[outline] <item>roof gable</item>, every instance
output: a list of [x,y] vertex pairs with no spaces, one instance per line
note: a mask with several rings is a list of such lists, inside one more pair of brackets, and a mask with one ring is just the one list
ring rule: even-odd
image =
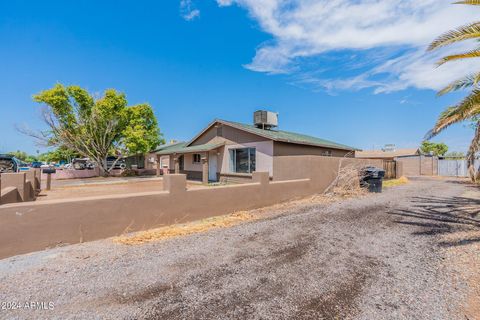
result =
[[276,130],[264,130],[251,125],[217,119],[216,119],[185,145],[189,146],[193,143],[208,130],[217,123],[219,123],[247,132],[254,134],[261,137],[275,141],[296,144],[309,145],[329,148],[353,151],[359,149],[331,141],[310,136],[286,131]]

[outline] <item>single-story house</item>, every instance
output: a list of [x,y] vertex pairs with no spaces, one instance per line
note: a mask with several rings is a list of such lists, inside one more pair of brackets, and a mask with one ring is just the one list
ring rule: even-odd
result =
[[[277,123],[276,114],[264,111],[257,111],[254,117],[255,121],[253,125],[217,119],[212,122],[188,142],[180,142],[161,146],[155,150],[147,157],[151,159],[156,156],[155,162],[158,176],[162,168],[168,167],[170,173],[185,173],[189,179],[201,180],[205,183],[219,181],[237,181],[251,178],[252,172],[257,171],[269,172],[273,178],[273,159],[276,157],[302,155],[310,155],[344,157],[354,157],[357,149],[349,146],[326,140],[302,134],[284,131],[275,129]],[[261,121],[256,118],[259,112],[275,118],[274,122]]]
[[374,159],[393,160],[398,157],[418,156],[422,154],[419,148],[408,148],[406,149],[395,149],[391,150],[389,149],[377,150],[373,150],[357,151],[355,154],[355,158]]

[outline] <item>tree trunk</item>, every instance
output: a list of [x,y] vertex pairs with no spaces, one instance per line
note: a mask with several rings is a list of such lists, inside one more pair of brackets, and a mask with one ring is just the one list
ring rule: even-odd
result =
[[480,172],[479,168],[475,168],[475,158],[477,153],[479,149],[480,141],[480,120],[476,125],[474,137],[473,138],[471,144],[467,153],[467,165],[469,173],[471,179],[474,183],[478,181],[480,178]]
[[101,159],[95,159],[96,162],[98,166],[99,170],[99,172],[100,176],[107,177],[109,176],[109,171],[107,167],[107,158],[105,157]]

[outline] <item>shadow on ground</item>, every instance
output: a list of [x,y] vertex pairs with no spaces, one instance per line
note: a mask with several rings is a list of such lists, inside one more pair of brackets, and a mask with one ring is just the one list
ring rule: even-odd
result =
[[[404,218],[394,221],[400,224],[421,227],[420,231],[414,231],[413,234],[419,236],[428,236],[455,233],[470,230],[480,230],[480,200],[471,198],[455,196],[453,197],[438,197],[434,196],[428,197],[423,197],[419,196],[413,198],[408,208],[398,209],[388,212],[388,214]],[[453,241],[444,241],[439,243],[440,246],[448,247],[464,245],[476,242],[480,242],[480,237],[474,237]]]

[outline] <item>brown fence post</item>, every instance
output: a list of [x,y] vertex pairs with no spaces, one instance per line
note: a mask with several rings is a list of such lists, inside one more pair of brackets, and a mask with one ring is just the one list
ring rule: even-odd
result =
[[36,196],[35,183],[35,170],[31,169],[25,172],[26,178],[25,193],[26,197],[25,201],[31,200],[35,200]]
[[204,156],[202,158],[202,183],[206,185],[208,185],[209,179],[209,154],[207,151]]
[[41,189],[41,181],[42,173],[40,168],[37,168],[33,169],[35,173],[35,189],[37,193],[40,193]]
[[161,173],[161,157],[162,156],[158,155],[156,157],[156,176],[159,177],[160,177]]
[[163,184],[164,191],[168,191],[170,193],[178,193],[185,192],[186,190],[186,174],[168,174],[170,175],[165,175],[163,181],[164,186]]
[[51,173],[47,173],[46,189],[47,190],[51,190]]
[[401,161],[396,161],[396,178],[401,178],[399,177],[403,176],[403,162]]

